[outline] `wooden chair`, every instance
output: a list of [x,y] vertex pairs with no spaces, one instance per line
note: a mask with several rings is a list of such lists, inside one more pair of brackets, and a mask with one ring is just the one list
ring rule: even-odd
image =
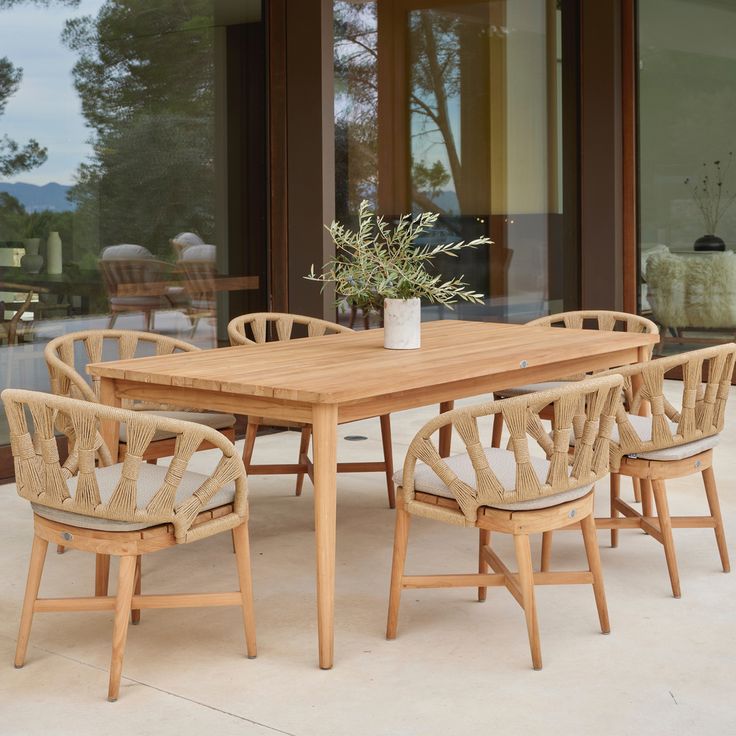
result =
[[[24,664],[34,612],[63,611],[114,611],[114,618],[108,699],[114,702],[118,697],[129,618],[139,619],[141,609],[232,605],[242,607],[248,657],[256,657],[256,647],[247,520],[248,516],[246,476],[242,461],[231,442],[209,427],[163,417],[29,391],[9,389],[1,393],[9,423],[19,495],[31,502],[34,512],[34,536],[15,658],[16,668]],[[202,539],[231,529],[235,540],[239,591],[226,593],[141,595],[140,562],[142,555]],[[39,598],[39,587],[49,542],[96,554],[95,597]],[[117,420],[126,426],[130,444],[128,455],[122,463],[96,468],[96,454],[102,442],[97,428],[100,420]],[[168,468],[142,464],[146,448],[159,431],[176,436],[174,458]],[[190,459],[204,440],[222,453],[214,472],[209,477],[186,470]],[[71,452],[64,465],[60,464],[54,430],[60,416],[75,436]],[[107,595],[110,556],[120,557],[116,596]]]
[[[560,313],[546,316],[530,321],[527,325],[536,326],[581,329],[595,329],[609,331],[620,331],[654,334],[658,334],[658,326],[649,319],[632,314],[605,310],[583,310]],[[506,398],[532,392],[545,390],[573,380],[579,380],[586,377],[582,374],[559,380],[521,386],[494,392],[494,398]],[[492,445],[499,448],[502,434],[502,423],[497,415],[494,419]],[[638,480],[633,480],[635,502],[641,502],[642,498]],[[549,419],[549,412],[542,411],[542,417]],[[648,351],[648,359],[652,357],[653,345]]]
[[[128,359],[147,354],[163,355],[178,352],[188,352],[199,351],[198,347],[184,341],[154,333],[125,330],[98,329],[75,332],[60,336],[50,341],[44,349],[44,355],[49,372],[51,389],[56,395],[87,400],[96,403],[100,401],[100,378],[92,376],[87,379],[77,367],[106,360]],[[216,429],[231,441],[235,440],[235,416],[227,413],[208,412],[123,400],[124,407],[177,419],[199,423]],[[168,457],[174,453],[176,441],[172,434],[162,432],[148,444],[144,458],[147,462],[153,462],[162,457]],[[121,426],[119,457],[123,460],[127,452],[127,439],[125,428]],[[211,446],[205,442],[201,449],[207,449]]]
[[[313,465],[308,453],[312,430],[310,425],[293,423],[285,424],[282,420],[249,416],[243,458],[248,474],[272,474],[293,473],[297,475],[295,492],[298,497],[301,493],[305,474],[313,481]],[[227,327],[231,345],[253,345],[265,343],[270,336],[279,341],[292,339],[293,325],[303,326],[308,338],[326,335],[353,333],[351,329],[332,322],[306,316],[268,312],[242,315],[232,320]],[[294,464],[270,465],[253,465],[251,461],[259,424],[300,429],[301,437],[298,462]],[[382,462],[337,463],[337,472],[385,472],[390,509],[395,507],[395,500],[390,415],[381,415],[380,422],[384,458]]]
[[[11,305],[7,305],[4,301],[0,300],[0,345],[4,340],[9,346],[18,344],[18,332],[19,328],[22,324],[21,319],[23,314],[28,310],[31,305],[35,290],[25,286],[19,286],[18,289],[26,294],[23,302]],[[6,319],[5,315],[8,310],[13,311],[10,318]],[[6,284],[4,283],[0,285],[6,288],[16,286],[13,284]]]
[[[732,343],[703,349],[616,369],[625,378],[627,390],[634,394],[629,412],[622,405],[618,410],[611,459],[611,518],[596,519],[598,528],[611,528],[611,546],[618,546],[618,529],[640,528],[663,545],[674,598],[680,598],[681,592],[672,528],[713,528],[723,570],[729,573],[730,564],[712,464],[712,455],[723,427],[736,354],[736,344]],[[709,516],[670,517],[665,481],[697,473],[702,475],[709,511]],[[639,512],[620,498],[619,479],[622,474],[641,481],[643,510]],[[664,395],[664,376],[674,368],[681,368],[683,376],[681,407],[675,408]],[[642,403],[651,405],[651,416],[637,416]],[[632,378],[640,378],[638,390],[632,392]],[[657,514],[652,514],[652,495]]]
[[[505,586],[524,610],[534,669],[542,669],[542,660],[534,592],[534,584],[592,584],[602,633],[610,631],[593,514],[594,483],[609,472],[609,442],[624,379],[616,375],[574,382],[544,391],[447,412],[430,421],[417,433],[408,450],[399,490],[387,630],[388,640],[396,637],[400,596],[402,588],[477,587],[479,601],[485,600],[487,586]],[[477,574],[406,576],[404,572],[410,517],[414,515],[480,530],[479,570]],[[572,518],[580,521],[589,569],[583,572],[533,572],[529,536],[567,526]],[[511,433],[510,450],[482,447],[477,419],[499,414]],[[441,427],[451,424],[464,443],[467,452],[443,459],[431,438]],[[518,572],[513,574],[489,544],[491,531],[513,534]],[[569,440],[574,420],[585,429],[573,455],[569,455]],[[553,429],[551,437],[542,424],[539,411],[552,405]],[[530,456],[528,436],[536,440],[548,460]]]
[[[142,312],[145,320],[145,329],[150,332],[154,326],[154,316],[156,311],[170,309],[175,306],[174,301],[162,292],[173,273],[173,265],[167,262],[156,260],[150,252],[142,246],[131,244],[122,244],[105,247],[98,264],[108,295],[110,314],[108,328],[113,328],[121,313]],[[121,286],[127,286],[131,293],[120,294]]]
[[[603,310],[585,310],[560,313],[538,318],[527,323],[528,326],[536,326],[581,329],[587,328],[610,331],[621,330],[628,332],[658,334],[658,329],[656,324],[650,320],[640,316],[626,313]],[[507,398],[524,394],[546,390],[560,385],[565,382],[583,379],[585,375],[569,376],[559,380],[520,386],[501,390],[494,392],[494,398]],[[499,447],[502,433],[502,418],[497,414],[494,418],[492,441],[492,446]],[[648,350],[650,358],[654,346]]]
[[214,245],[201,243],[203,244],[191,245],[183,251],[177,265],[185,277],[186,288],[189,298],[187,310],[187,315],[192,325],[191,337],[193,337],[201,319],[211,319],[216,317],[217,310],[216,299],[216,278],[217,274],[216,257],[216,250]]

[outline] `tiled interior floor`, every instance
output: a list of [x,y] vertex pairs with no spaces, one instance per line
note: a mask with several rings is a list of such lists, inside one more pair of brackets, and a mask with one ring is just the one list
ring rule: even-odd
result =
[[[130,628],[120,701],[105,702],[112,616],[107,613],[36,614],[26,667],[14,671],[12,658],[31,538],[31,511],[10,485],[0,489],[0,734],[19,734],[293,734],[299,736],[510,734],[736,734],[733,681],[736,658],[736,576],[721,573],[712,530],[675,530],[684,597],[672,599],[661,546],[640,532],[622,532],[619,549],[609,549],[607,533],[599,533],[612,628],[610,637],[599,634],[592,592],[587,586],[537,588],[537,596],[545,669],[532,671],[522,611],[505,589],[489,589],[487,603],[477,604],[473,588],[404,593],[397,640],[384,640],[393,523],[380,474],[355,474],[339,477],[335,668],[328,672],[317,669],[312,494],[308,481],[302,498],[293,497],[293,477],[251,478],[251,527],[259,653],[257,660],[246,660],[239,610],[228,608],[144,611],[140,625]],[[223,590],[235,584],[234,562],[228,534],[146,557],[144,591]],[[412,524],[407,571],[472,572],[476,566],[477,533],[419,519]],[[62,556],[49,554],[41,595],[85,595],[93,589],[93,559],[73,551]],[[736,535],[736,403],[732,401],[724,440],[716,452],[716,472],[728,535]],[[340,427],[340,436],[366,434],[366,442],[340,441],[341,459],[377,458],[381,452],[377,419]],[[669,483],[672,513],[696,514],[707,509],[697,477]],[[397,467],[412,435],[436,410],[436,406],[393,416]],[[298,447],[297,433],[260,436],[255,450],[258,458],[291,461]],[[553,567],[571,569],[583,563],[582,541],[576,533],[560,533],[555,540]],[[496,534],[497,547],[505,558],[513,551],[508,539]],[[607,483],[597,490],[600,514],[606,511]],[[213,456],[201,452],[195,464],[206,469]],[[623,480],[624,493],[630,497],[630,483]]]

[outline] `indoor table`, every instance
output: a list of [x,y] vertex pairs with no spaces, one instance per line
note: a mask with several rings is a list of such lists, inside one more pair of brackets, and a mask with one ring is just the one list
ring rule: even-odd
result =
[[[101,401],[118,407],[125,398],[309,423],[313,428],[314,496],[319,664],[324,670],[333,666],[336,520],[336,432],[338,422],[364,419],[431,404],[449,408],[454,400],[475,395],[486,401],[494,390],[623,365],[645,360],[657,335],[447,320],[422,324],[422,348],[414,350],[390,350],[383,348],[383,329],[294,340],[90,364],[87,371],[101,378]],[[109,421],[100,429],[115,459],[118,446],[118,427]],[[449,454],[449,435],[439,438],[443,454]]]

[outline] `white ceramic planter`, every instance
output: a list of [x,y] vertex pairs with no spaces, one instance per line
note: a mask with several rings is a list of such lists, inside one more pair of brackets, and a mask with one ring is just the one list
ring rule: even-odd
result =
[[410,299],[384,299],[384,347],[388,349],[416,349],[420,347],[421,331],[421,302],[419,298]]

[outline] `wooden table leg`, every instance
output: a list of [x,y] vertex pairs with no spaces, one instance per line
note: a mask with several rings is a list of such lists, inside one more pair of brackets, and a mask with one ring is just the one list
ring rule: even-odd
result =
[[[113,464],[117,462],[118,458],[119,440],[119,422],[104,420],[101,423],[101,434],[109,450]],[[121,407],[121,400],[116,396],[114,379],[105,377],[101,377],[100,384],[100,402],[108,406],[117,407]]]
[[[453,425],[449,424],[448,425],[441,427],[439,431],[439,452],[441,457],[449,457],[451,452],[452,426]],[[439,412],[444,413],[450,411],[454,408],[454,401],[440,402]]]
[[319,654],[319,666],[323,669],[329,669],[333,666],[336,523],[336,457],[337,409],[336,405],[321,404],[313,406],[314,501],[316,539],[317,591]]

